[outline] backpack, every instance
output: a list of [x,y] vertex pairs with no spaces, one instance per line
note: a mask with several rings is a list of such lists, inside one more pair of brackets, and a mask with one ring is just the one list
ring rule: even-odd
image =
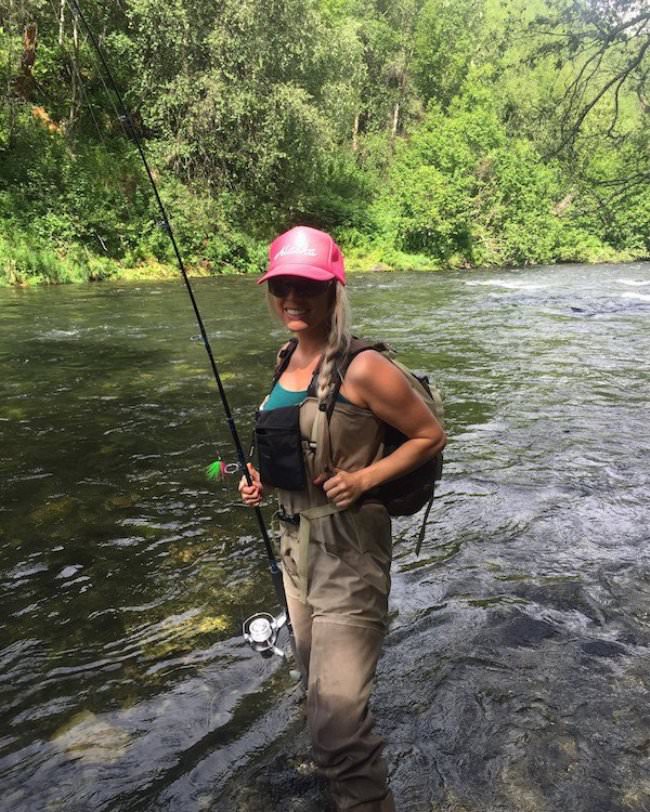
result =
[[[371,494],[382,502],[391,516],[405,516],[412,515],[427,506],[416,546],[416,554],[419,553],[427,521],[435,493],[435,485],[442,478],[443,457],[442,453],[412,471],[382,485]],[[336,381],[329,393],[327,400],[320,407],[322,418],[315,421],[311,439],[319,449],[323,447],[326,430],[323,419],[329,423],[344,376],[352,360],[361,352],[372,349],[379,352],[399,368],[436,419],[443,425],[444,410],[442,398],[438,389],[430,384],[426,376],[416,374],[393,358],[393,349],[383,342],[371,342],[353,337],[349,349],[338,365]],[[388,456],[407,440],[406,436],[393,427],[386,424],[384,443],[384,455]],[[288,364],[291,355],[297,343],[295,339],[291,339],[280,352],[278,365],[275,372],[274,381],[278,379]],[[312,394],[318,369],[309,388]]]
[[[435,485],[442,477],[443,458],[441,453],[412,471],[380,486],[376,493],[391,516],[407,516],[416,513],[426,505],[431,505],[435,490]],[[444,411],[442,398],[437,388],[431,385],[427,376],[416,374],[393,358],[393,349],[383,342],[367,342],[353,337],[349,350],[339,367],[336,382],[329,394],[324,410],[328,420],[331,416],[344,376],[353,359],[362,352],[371,349],[381,353],[404,374],[413,390],[420,396],[435,418],[443,425]],[[384,442],[384,456],[388,456],[406,441],[407,437],[392,426],[386,425]]]

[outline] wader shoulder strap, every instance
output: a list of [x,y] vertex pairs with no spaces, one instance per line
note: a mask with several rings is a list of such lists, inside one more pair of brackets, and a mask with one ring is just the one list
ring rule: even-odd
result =
[[314,450],[314,459],[313,463],[314,469],[317,475],[321,473],[334,474],[333,467],[331,449],[331,440],[329,426],[329,417],[324,409],[317,408],[312,426],[311,437],[311,446]]
[[320,473],[333,473],[333,467],[331,450],[330,421],[344,377],[353,359],[362,352],[371,349],[381,352],[389,352],[389,347],[382,342],[370,342],[353,336],[348,350],[337,367],[337,373],[335,381],[326,401],[318,406],[312,427],[311,436],[311,446],[315,447],[314,470]]

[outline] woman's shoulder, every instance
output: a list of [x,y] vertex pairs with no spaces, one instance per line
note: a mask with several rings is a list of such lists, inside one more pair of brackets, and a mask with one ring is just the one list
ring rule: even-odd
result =
[[378,350],[372,348],[368,348],[355,354],[346,370],[345,379],[348,384],[364,386],[373,381],[379,376],[383,377],[391,374],[391,370],[395,369],[391,361]]

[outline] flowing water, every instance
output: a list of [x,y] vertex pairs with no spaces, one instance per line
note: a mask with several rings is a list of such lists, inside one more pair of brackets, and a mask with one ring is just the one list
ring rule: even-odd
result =
[[[650,809],[650,604],[649,455],[650,264],[575,266],[507,271],[355,275],[350,285],[357,333],[390,340],[411,367],[430,372],[444,392],[450,433],[445,472],[419,559],[413,552],[419,517],[396,520],[391,623],[373,700],[373,712],[387,740],[387,756],[400,812],[619,812]],[[254,518],[237,500],[236,476],[217,483],[206,480],[203,469],[219,452],[232,461],[228,432],[181,282],[0,291],[0,579],[0,809],[13,812],[167,810],[327,810],[327,796],[310,759],[300,695],[280,659],[263,660],[241,643],[240,622],[254,611],[274,608],[273,592]],[[242,436],[248,439],[253,411],[268,386],[272,360],[283,333],[270,321],[253,278],[224,278],[195,284]]]

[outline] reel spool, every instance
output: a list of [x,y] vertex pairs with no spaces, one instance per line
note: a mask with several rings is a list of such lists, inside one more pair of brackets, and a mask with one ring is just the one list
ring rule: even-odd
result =
[[269,658],[274,654],[285,658],[285,652],[276,645],[278,634],[287,621],[286,614],[283,612],[276,617],[268,613],[262,612],[249,617],[243,624],[243,634],[244,638],[251,648],[265,658]]

